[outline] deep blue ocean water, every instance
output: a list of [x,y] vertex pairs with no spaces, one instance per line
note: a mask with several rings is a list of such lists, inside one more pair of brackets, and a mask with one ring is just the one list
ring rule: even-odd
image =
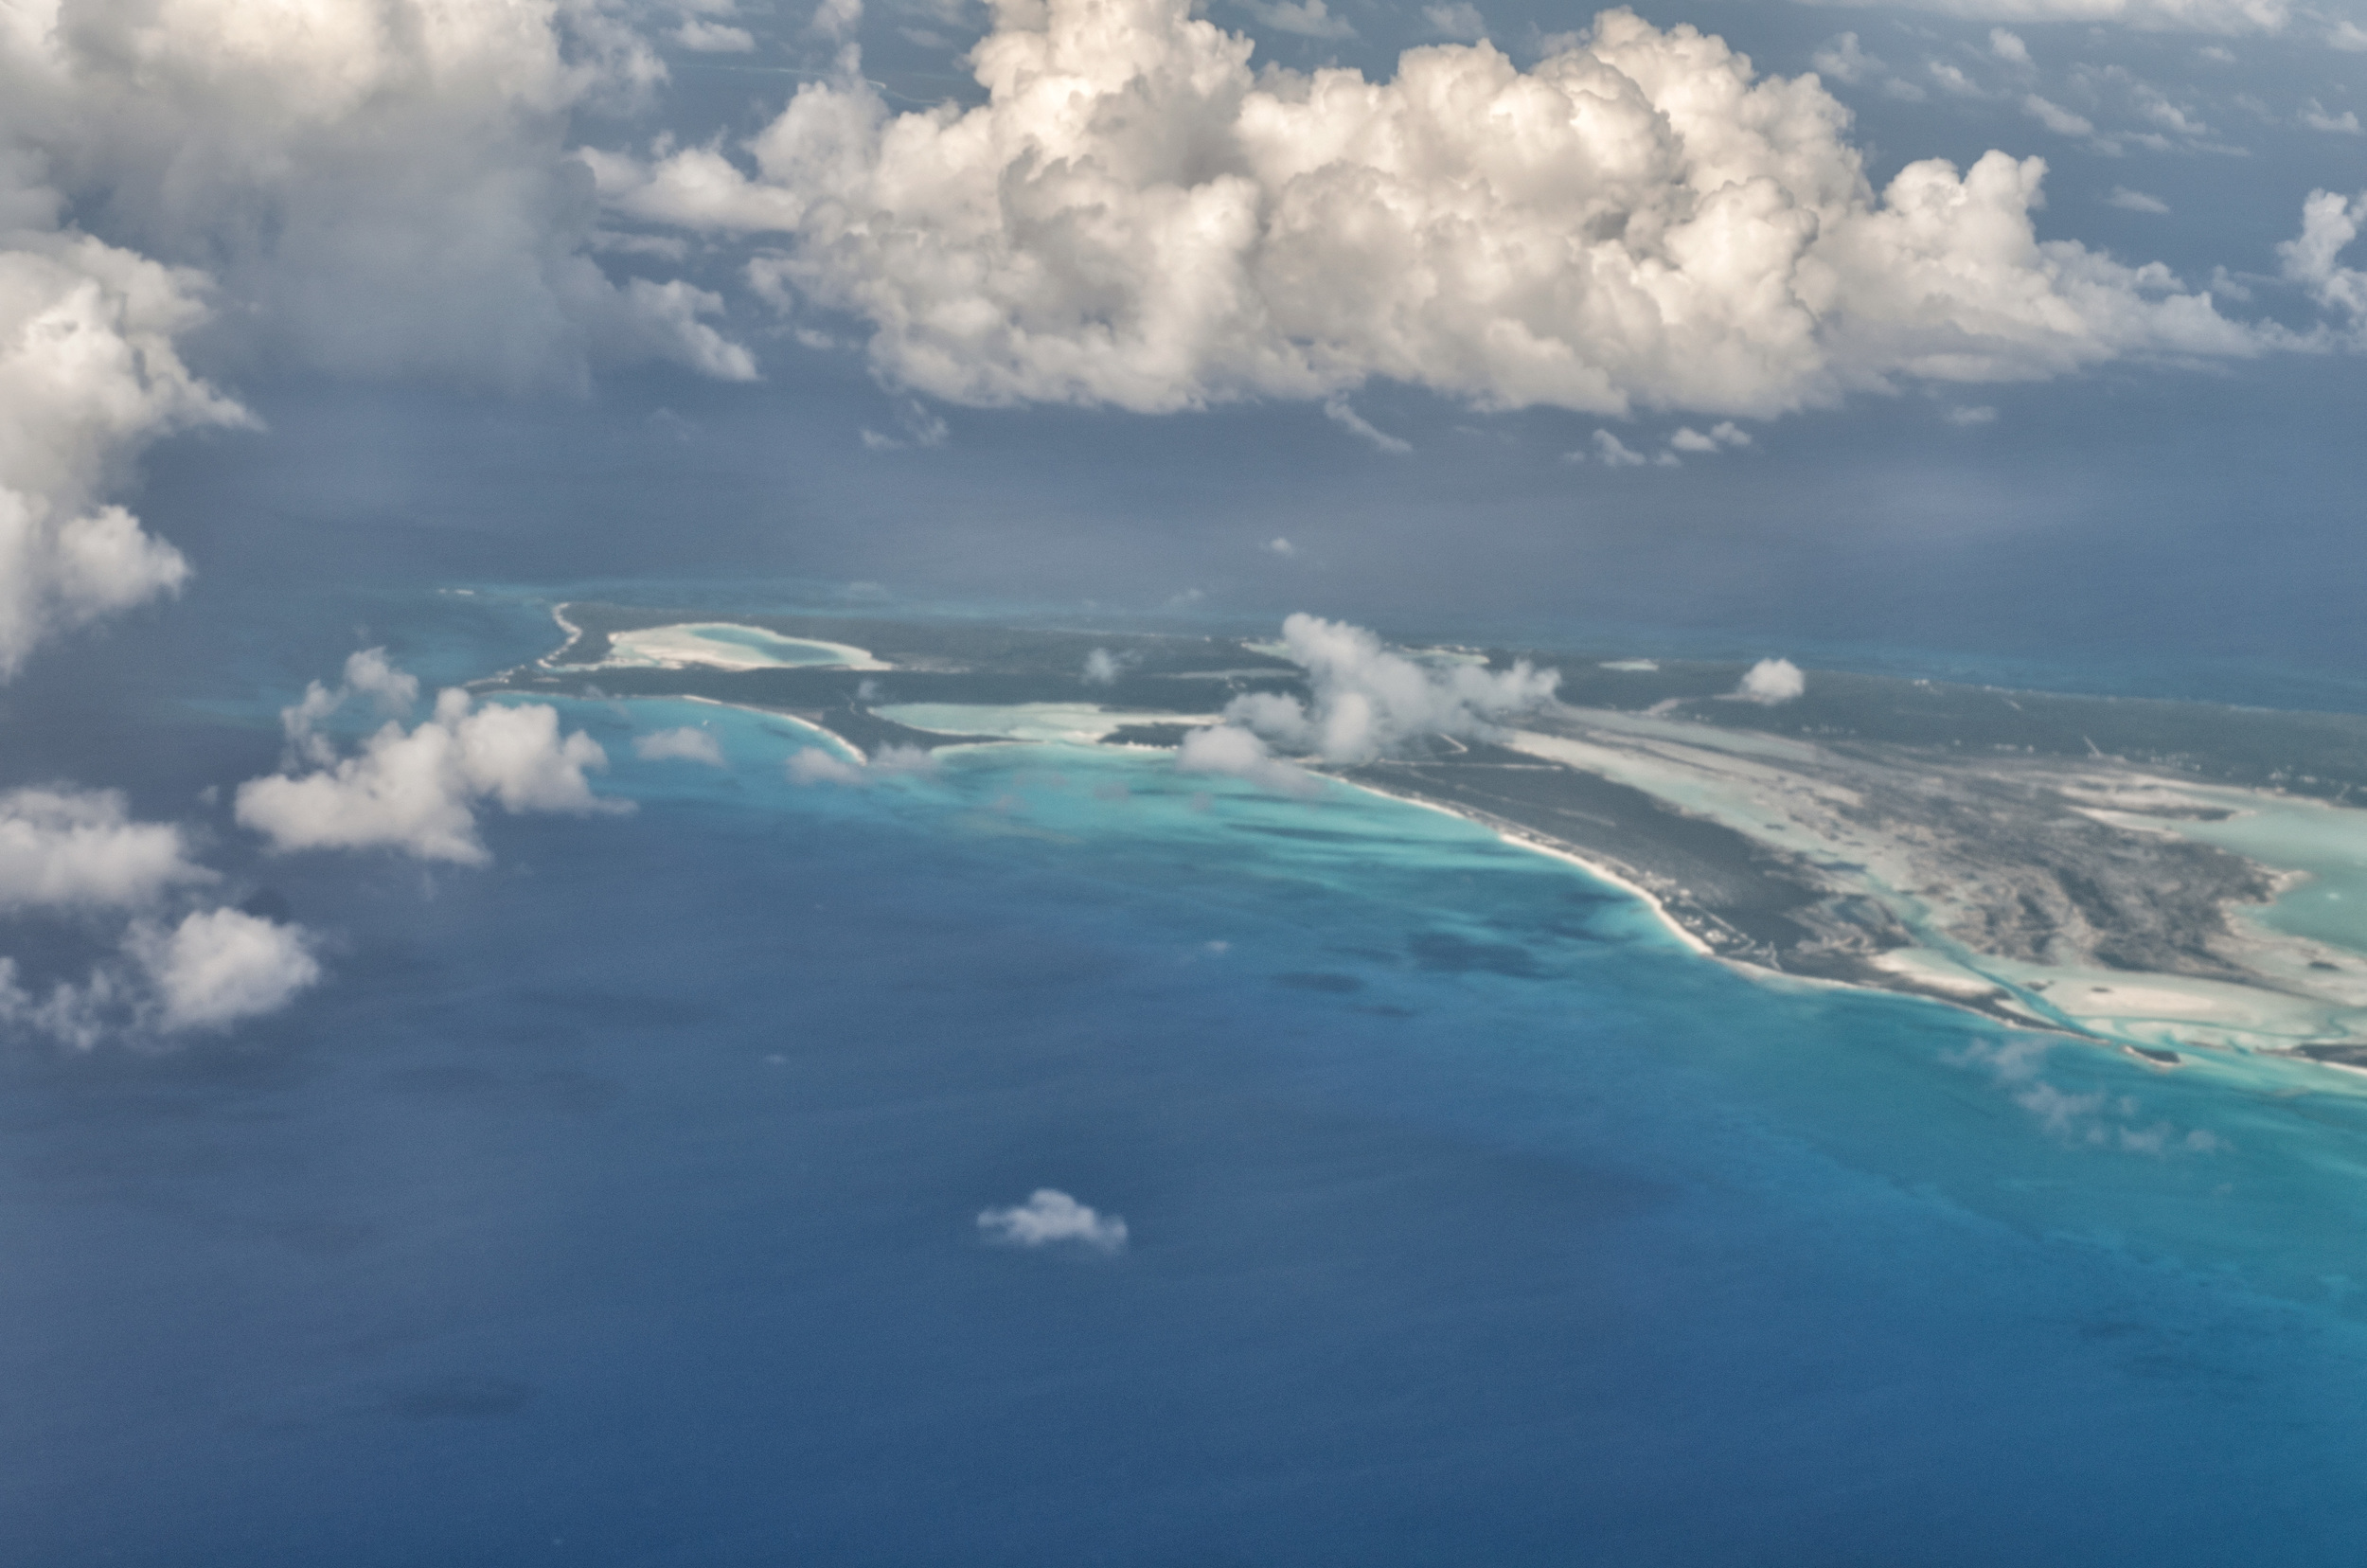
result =
[[[1442,815],[1338,789],[1310,804],[1176,776],[1154,756],[994,747],[868,790],[790,784],[782,761],[811,738],[781,721],[674,703],[566,705],[607,749],[631,817],[490,819],[489,871],[334,855],[265,860],[196,794],[272,765],[276,705],[365,636],[436,681],[482,673],[557,641],[533,600],[396,595],[281,609],[272,633],[217,615],[188,686],[61,753],[52,771],[128,785],[151,814],[214,811],[216,861],[335,937],[327,985],[239,1041],[166,1055],[9,1053],[0,1076],[0,1564],[2357,1564],[2367,1552],[2366,1099],[2338,1078],[2233,1064],[2162,1075],[2117,1054],[2018,1042],[1975,1017],[1899,998],[1757,984],[1692,956],[1615,890]],[[1048,1185],[1128,1221],[1122,1255],[988,1245],[975,1217]],[[711,722],[733,767],[636,760],[634,732]],[[2037,1080],[2080,1108],[2051,1117],[2020,1099]],[[36,717],[69,695],[34,681],[15,700]]]

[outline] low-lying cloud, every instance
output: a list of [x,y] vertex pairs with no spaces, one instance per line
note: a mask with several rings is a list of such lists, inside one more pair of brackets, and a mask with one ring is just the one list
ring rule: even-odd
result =
[[1234,776],[1276,793],[1309,798],[1324,792],[1325,782],[1317,775],[1273,756],[1267,742],[1246,729],[1228,724],[1191,731],[1184,736],[1179,748],[1175,766],[1184,773]]
[[161,1042],[188,1033],[219,1032],[280,1008],[322,977],[311,936],[302,928],[226,907],[192,912],[171,925],[141,919],[128,929],[116,958],[96,966],[82,981],[56,981],[39,994],[21,984],[14,960],[0,956],[0,1032],[27,1031],[78,1050],[89,1051],[112,1040]]
[[175,888],[214,881],[215,873],[189,859],[185,832],[175,825],[133,821],[119,793],[53,788],[18,790],[0,794],[0,912],[145,907]]
[[0,1034],[28,1032],[86,1051],[114,1037],[161,1038],[194,1031],[215,1031],[277,1009],[321,977],[311,935],[300,927],[226,907],[189,909],[175,918],[159,911],[219,881],[219,874],[191,859],[187,835],[178,825],[133,820],[120,793],[61,787],[0,793],[0,913],[71,916],[85,929],[98,914],[125,918],[113,952],[80,979],[58,979],[38,989],[26,986],[14,959],[0,955]]
[[1227,722],[1290,751],[1339,763],[1367,763],[1426,734],[1479,739],[1498,733],[1501,721],[1551,701],[1561,678],[1557,671],[1538,669],[1524,660],[1499,671],[1468,655],[1413,656],[1386,648],[1376,634],[1364,629],[1301,613],[1286,618],[1279,651],[1307,670],[1312,703],[1275,693],[1249,693],[1234,700],[1224,711]]
[[719,768],[728,766],[719,742],[711,731],[694,726],[681,726],[637,736],[632,742],[635,755],[645,760],[685,760]]
[[1113,1215],[1105,1216],[1062,1191],[1040,1187],[1023,1205],[981,1211],[976,1223],[988,1239],[1006,1245],[1038,1248],[1067,1244],[1112,1255],[1124,1249],[1130,1237],[1124,1218]]
[[1391,650],[1368,630],[1301,613],[1287,617],[1276,650],[1307,670],[1309,699],[1275,692],[1248,692],[1228,703],[1221,724],[1187,733],[1178,751],[1179,772],[1234,775],[1279,793],[1307,797],[1321,793],[1324,780],[1288,758],[1305,757],[1349,766],[1401,753],[1428,735],[1484,739],[1500,734],[1504,721],[1551,702],[1561,676],[1522,660],[1504,669],[1491,668],[1472,655],[1454,653],[1416,655]]
[[890,776],[932,773],[938,764],[932,751],[910,745],[888,745],[872,754],[868,759],[843,757],[821,746],[810,746],[794,753],[785,764],[789,778],[801,785],[826,784],[863,787]]
[[584,773],[606,768],[606,753],[581,730],[561,736],[556,708],[541,704],[476,704],[467,691],[451,687],[438,694],[432,717],[408,730],[393,719],[365,739],[358,753],[343,756],[311,727],[321,713],[341,706],[350,692],[322,693],[316,685],[299,704],[283,712],[297,762],[311,767],[247,781],[236,793],[236,820],[265,836],[276,851],[386,848],[422,859],[478,865],[490,860],[478,833],[477,810],[489,802],[511,813],[623,811],[631,805],[594,795]]
[[1787,658],[1761,659],[1745,672],[1734,695],[1745,701],[1767,705],[1775,705],[1797,699],[1806,692],[1805,673]]
[[[104,492],[147,443],[181,428],[245,422],[245,412],[191,373],[176,353],[176,340],[206,317],[203,278],[70,233],[0,233],[0,682],[12,678],[40,643],[181,588],[190,570],[177,550],[147,534],[128,509],[103,502]],[[0,231],[7,228],[11,202],[5,146],[0,146]]]
[[2228,1142],[2207,1129],[2180,1129],[2163,1119],[2144,1120],[2144,1109],[2133,1096],[2098,1090],[2068,1092],[2042,1077],[2042,1066],[2054,1042],[2042,1039],[2025,1038],[1998,1043],[1975,1042],[1949,1059],[1952,1064],[1985,1069],[1995,1082],[2053,1138],[2070,1144],[2155,1156],[2211,1155],[2228,1151]]

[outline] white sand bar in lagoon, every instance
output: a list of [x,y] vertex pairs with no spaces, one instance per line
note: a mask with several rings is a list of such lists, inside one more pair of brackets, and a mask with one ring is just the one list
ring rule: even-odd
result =
[[787,637],[762,629],[733,623],[687,623],[612,633],[609,654],[600,668],[676,668],[702,667],[731,670],[825,667],[877,671],[892,668],[860,647],[813,639]]
[[873,710],[881,717],[908,727],[935,734],[980,736],[1028,742],[1095,743],[1129,725],[1204,725],[1218,722],[1217,715],[1186,715],[1165,711],[1133,711],[1107,708],[1091,703],[1043,703],[1009,705],[946,704],[909,704],[881,705]]

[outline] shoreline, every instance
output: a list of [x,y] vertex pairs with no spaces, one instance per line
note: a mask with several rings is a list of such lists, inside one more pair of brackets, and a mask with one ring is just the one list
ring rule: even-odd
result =
[[[1318,776],[1377,798],[1414,805],[1485,829],[1500,844],[1555,860],[1636,903],[1692,956],[1715,960],[1754,982],[1773,987],[1878,992],[1940,1005],[2004,1029],[2031,1031],[2118,1048],[2162,1066],[2149,1051],[2268,1057],[2345,1068],[2356,1079],[2363,1070],[2350,1062],[2305,1054],[2304,1044],[2349,1045],[2348,1031],[2332,1019],[2306,1021],[2279,1016],[2294,996],[2270,984],[2257,999],[2269,1011],[2234,1007],[2240,998],[2196,997],[2194,1011],[2144,996],[2136,1012],[2092,1007],[2061,1015],[2049,1000],[2102,990],[2144,987],[2138,972],[2112,973],[2052,965],[2002,980],[1979,967],[1967,973],[1920,943],[1854,953],[1809,949],[1809,973],[1785,967],[1791,949],[1747,920],[1733,924],[1723,904],[1703,899],[1684,870],[1664,889],[1613,854],[1594,855],[1521,819],[1430,793],[1394,788],[1389,780],[1318,771]],[[1050,745],[1174,756],[1176,748],[1134,739],[1117,742],[1084,736],[955,735],[898,722],[888,724],[932,751],[1002,745]],[[701,694],[652,694],[777,719],[851,761],[867,761],[866,750],[840,731],[840,713],[786,708]],[[1910,961],[1884,962],[1895,950],[1906,960],[1930,959],[1933,973]],[[868,716],[859,709],[842,716],[861,727]],[[562,606],[553,620],[572,631]]]
[[[1330,782],[1385,799],[1427,810],[1485,829],[1504,844],[1568,864],[1641,902],[1663,927],[1691,953],[1738,969],[1754,970],[1758,968],[1727,960],[1672,915],[1664,902],[1647,889],[1605,864],[1585,857],[1573,850],[1480,818],[1446,804],[1317,773]],[[1780,971],[1760,970],[1756,972],[1772,974]]]
[[1721,953],[1676,918],[1660,898],[1627,876],[1567,846],[1551,843],[1447,804],[1321,774],[1330,781],[1383,798],[1434,811],[1484,829],[1507,846],[1564,863],[1634,899],[1692,954],[1715,963],[1756,984],[1897,996],[1947,1007],[2012,1028],[2039,1031],[2091,1042],[2128,1046],[2122,1042],[2038,1018],[2010,1013],[1998,1005],[1984,1006],[1967,998],[1911,985],[1794,973]]

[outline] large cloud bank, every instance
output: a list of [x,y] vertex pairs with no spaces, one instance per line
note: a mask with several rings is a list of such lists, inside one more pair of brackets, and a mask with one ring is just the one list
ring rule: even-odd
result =
[[468,692],[451,687],[438,694],[431,718],[408,729],[392,718],[346,757],[312,726],[362,686],[400,707],[408,705],[408,683],[373,650],[348,661],[348,686],[332,694],[316,686],[285,713],[294,762],[311,765],[247,781],[236,793],[236,820],[265,836],[276,850],[390,848],[421,859],[481,866],[491,860],[478,832],[478,806],[496,802],[507,812],[551,811],[583,813],[630,810],[629,804],[595,796],[584,772],[606,767],[606,753],[581,730],[561,736],[556,709],[541,704],[475,704]]
[[241,308],[233,325],[275,354],[341,373],[443,375],[514,386],[577,380],[592,360],[669,359],[716,376],[752,375],[749,356],[699,319],[721,303],[679,282],[611,281],[584,253],[596,215],[588,171],[566,150],[572,110],[646,89],[665,73],[646,43],[594,0],[23,0],[0,11],[0,148],[17,205],[66,201],[94,232],[166,261],[205,267]]
[[566,148],[574,110],[648,87],[664,70],[636,34],[598,0],[15,0],[0,9],[0,681],[50,637],[179,588],[188,565],[105,494],[149,440],[188,425],[241,423],[245,414],[184,365],[191,334],[208,330],[230,354],[354,375],[430,375],[500,386],[578,385],[594,362],[662,359],[727,380],[754,376],[753,359],[707,322],[722,301],[678,280],[612,279],[588,256],[598,210],[589,169]]
[[675,151],[653,163],[594,157],[608,202],[643,221],[786,236],[786,248],[751,265],[758,291],[867,317],[872,359],[886,377],[945,399],[978,403],[1065,401],[1162,412],[1240,396],[1331,397],[1374,377],[1431,387],[1484,406],[1555,405],[1608,415],[1641,406],[1765,417],[1912,379],[1975,382],[2051,377],[2123,354],[2244,355],[2259,341],[2158,266],[2136,268],[2033,232],[2044,165],[1991,151],[1965,171],[1938,159],[1912,164],[1878,195],[1849,137],[1849,112],[1812,78],[1760,77],[1719,39],[1613,10],[1525,72],[1486,43],[1409,50],[1387,82],[1346,70],[1252,72],[1250,40],[1191,17],[1188,0],[997,0],[995,27],[971,56],[986,104],[898,115],[857,75],[808,85],[751,144],[753,179],[713,148]]

